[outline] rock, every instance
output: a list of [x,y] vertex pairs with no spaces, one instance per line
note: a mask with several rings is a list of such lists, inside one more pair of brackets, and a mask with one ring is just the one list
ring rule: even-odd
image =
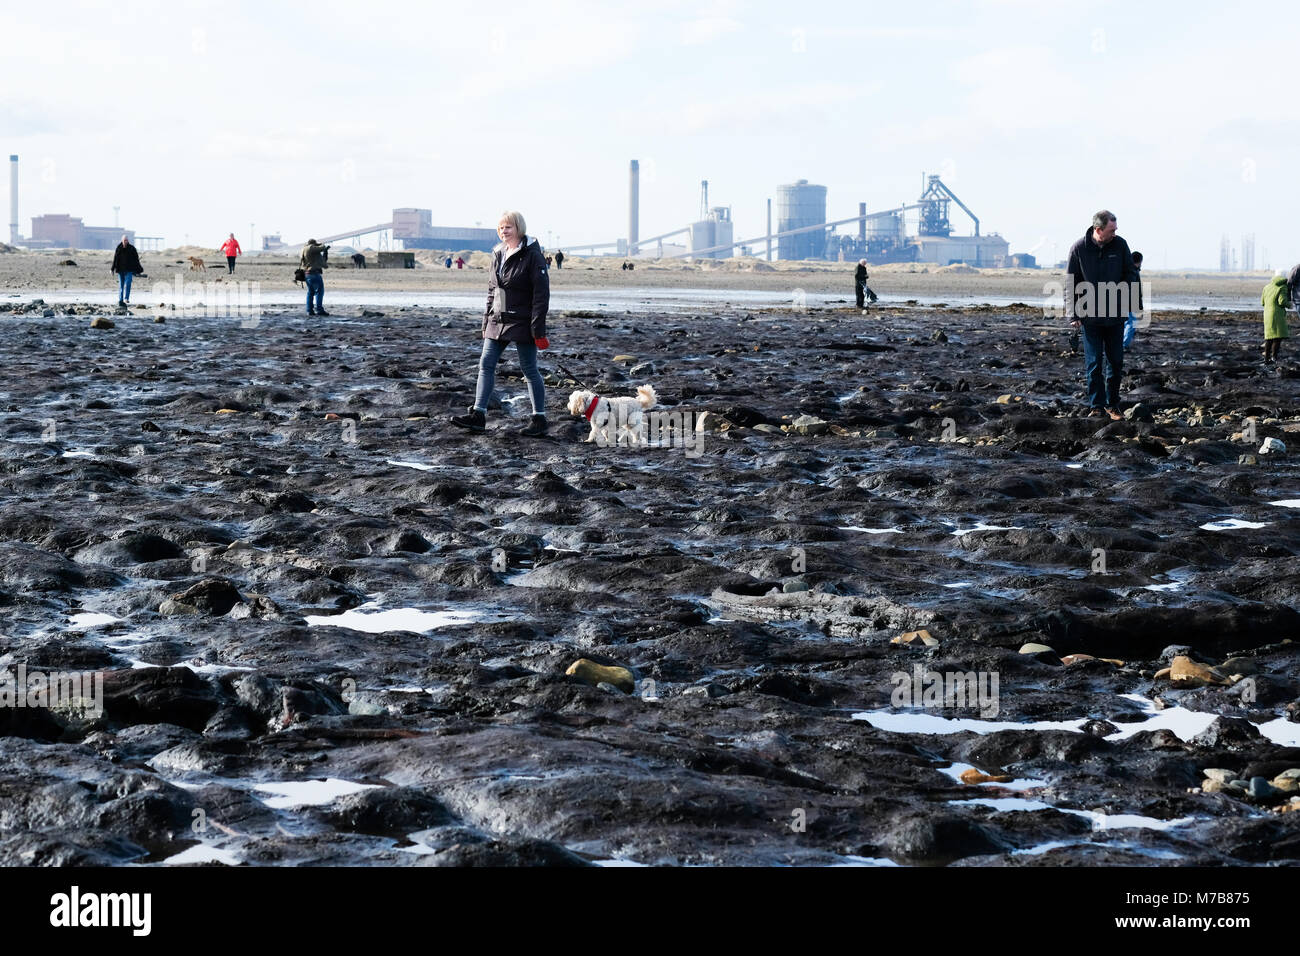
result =
[[1259,673],[1259,667],[1256,661],[1251,658],[1237,656],[1226,660],[1213,670],[1226,677],[1235,674],[1239,674],[1243,676],[1249,676]]
[[157,324],[162,324],[166,322],[166,319],[164,315],[159,314],[155,315],[153,321]]
[[805,414],[798,417],[791,423],[790,428],[800,435],[810,436],[824,434],[829,430],[829,423],[815,416]]
[[629,669],[617,666],[604,666],[584,658],[572,663],[565,673],[593,686],[606,683],[611,685],[627,694],[635,693],[635,677]]
[[702,697],[710,699],[715,699],[726,696],[731,692],[718,683],[708,682],[710,683],[693,685],[685,689],[682,693],[683,696],[694,697]]
[[619,688],[606,681],[601,681],[595,685],[597,689],[610,694],[618,695],[623,693]]
[[1023,400],[1019,396],[1015,396],[1011,394],[1004,394],[997,397],[994,402],[996,404],[1006,405]]
[[340,830],[371,835],[401,838],[410,833],[453,823],[453,815],[440,801],[422,791],[409,787],[377,787],[349,794],[336,800],[324,813],[326,820]]
[[1162,663],[1169,664],[1176,656],[1189,656],[1193,653],[1193,649],[1187,645],[1171,645],[1164,648],[1160,653],[1158,660]]
[[944,331],[941,329],[936,331],[931,335],[931,340],[938,343],[946,343],[949,341]]
[[1177,656],[1171,664],[1169,679],[1175,684],[1184,687],[1196,687],[1211,684],[1223,685],[1230,682],[1216,674],[1210,667],[1193,661],[1188,656]]
[[1264,739],[1255,725],[1243,718],[1217,717],[1205,730],[1191,738],[1189,742],[1192,746],[1218,750],[1237,750],[1253,746]]
[[613,357],[612,361],[616,363],[634,363],[637,361],[636,356],[625,354],[618,354]]
[[1222,768],[1207,768],[1202,772],[1206,779],[1218,781],[1225,784],[1234,779],[1238,779],[1236,772]]
[[1285,779],[1300,780],[1300,768],[1291,768],[1277,775],[1277,779]]
[[1124,418],[1129,421],[1134,421],[1150,423],[1154,422],[1155,418],[1153,411],[1147,404],[1139,402],[1124,411]]
[[792,593],[809,590],[809,585],[804,581],[796,579],[784,581],[781,588],[784,593]]
[[1227,783],[1219,780],[1211,779],[1206,779],[1201,786],[1201,793],[1217,793],[1230,789]]
[[931,647],[939,646],[940,642],[929,633],[928,629],[921,629],[900,634],[891,640],[891,644]]
[[630,370],[631,376],[647,376],[655,374],[657,370],[653,362],[644,362],[633,366]]
[[210,577],[199,582],[183,592],[171,595],[160,604],[158,613],[164,616],[187,614],[225,615],[237,604],[243,603],[243,598],[230,580],[219,577]]
[[1238,465],[1249,466],[1253,466],[1258,465],[1258,459],[1256,455],[1247,454],[1239,456],[1237,461]]
[[115,327],[115,321],[103,316],[93,318],[89,326],[94,329],[111,329]]
[[1281,792],[1272,786],[1266,778],[1260,776],[1252,777],[1249,783],[1248,791],[1249,796],[1255,799],[1268,799],[1280,795]]
[[1104,738],[1118,731],[1118,727],[1109,721],[1100,719],[1088,720],[1080,729],[1085,733],[1092,736]]
[[1004,774],[987,774],[973,768],[961,772],[960,778],[963,783],[970,785],[974,785],[986,783],[1009,783],[1015,779],[1014,775]]
[[1019,654],[1027,654],[1050,653],[1055,654],[1054,649],[1047,645],[1033,642],[1029,642],[1022,645],[1019,650]]
[[1300,780],[1296,777],[1290,777],[1283,775],[1274,778],[1270,783],[1277,790],[1281,792],[1292,792],[1300,790]]
[[1284,454],[1286,451],[1286,445],[1277,438],[1269,437],[1264,440],[1258,450],[1258,454],[1264,455],[1269,454]]
[[753,430],[759,433],[780,435],[785,434],[780,427],[765,423],[761,423],[754,426]]

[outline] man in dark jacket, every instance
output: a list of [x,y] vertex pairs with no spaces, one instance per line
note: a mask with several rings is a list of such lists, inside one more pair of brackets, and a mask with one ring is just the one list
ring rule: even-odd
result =
[[127,235],[123,235],[120,244],[116,247],[111,267],[111,272],[117,274],[119,279],[119,307],[126,307],[129,303],[129,299],[133,276],[144,274],[137,250],[130,242]]
[[323,270],[327,261],[328,245],[322,245],[313,238],[309,239],[300,256],[300,267],[306,272],[307,315],[329,316],[323,307],[323,293],[324,289]]
[[1117,235],[1117,218],[1107,209],[1094,214],[1091,228],[1071,248],[1068,260],[1070,283],[1066,298],[1067,310],[1074,328],[1081,328],[1085,355],[1085,373],[1091,416],[1109,415],[1112,420],[1123,419],[1119,409],[1119,387],[1122,374],[1124,325],[1131,301],[1135,301],[1132,284],[1137,277],[1131,253],[1125,240]]
[[860,309],[865,307],[865,299],[868,295],[873,304],[877,299],[876,294],[865,285],[868,277],[866,266],[868,261],[862,258],[859,262],[855,271],[855,287],[856,305]]
[[498,225],[498,233],[502,241],[493,251],[485,313],[482,327],[483,343],[474,405],[467,415],[451,418],[453,425],[475,431],[484,431],[486,413],[494,388],[495,370],[501,356],[511,342],[515,343],[532,405],[532,419],[522,433],[532,437],[543,436],[547,430],[544,384],[537,362],[538,351],[549,347],[546,331],[546,318],[549,306],[549,277],[544,252],[536,240],[526,236],[523,216],[513,210],[504,214]]
[[555,267],[558,269],[562,269],[562,265],[565,257],[561,249],[555,255]]

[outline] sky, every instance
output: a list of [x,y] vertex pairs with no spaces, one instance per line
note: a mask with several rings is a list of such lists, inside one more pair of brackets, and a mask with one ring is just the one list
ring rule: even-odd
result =
[[[1154,269],[1218,268],[1221,237],[1255,236],[1256,268],[1300,262],[1292,176],[1300,167],[1300,118],[1292,9],[1283,3],[1009,0],[954,2],[547,2],[534,4],[203,0],[75,2],[0,7],[4,83],[0,95],[0,153],[20,155],[20,231],[29,235],[33,215],[68,212],[91,225],[113,225],[117,205],[122,226],[175,245],[280,233],[288,243],[386,222],[395,206],[431,208],[435,226],[494,226],[502,209],[518,209],[547,248],[626,237],[628,162],[641,161],[640,237],[680,228],[699,216],[701,180],[708,180],[710,205],[731,205],[737,239],[760,235],[777,185],[803,179],[826,186],[829,219],[914,202],[926,173],[937,173],[980,219],[980,228],[1049,263],[1062,258],[1098,208],[1115,211],[1120,232]],[[972,224],[954,205],[954,232],[968,235]]]

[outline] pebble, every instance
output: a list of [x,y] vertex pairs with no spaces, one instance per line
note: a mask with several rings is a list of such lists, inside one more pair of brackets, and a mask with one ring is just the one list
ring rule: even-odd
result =
[[782,589],[784,593],[792,593],[805,591],[809,590],[809,585],[805,581],[794,579],[783,582]]
[[974,768],[961,772],[960,778],[963,783],[970,785],[974,785],[986,783],[1009,783],[1015,779],[1013,775],[1007,774],[986,774]]
[[1209,768],[1203,771],[1205,778],[1226,784],[1232,780],[1237,778],[1237,774],[1233,771],[1222,768]]
[[1289,792],[1300,791],[1300,779],[1279,775],[1269,782],[1276,790],[1283,792]]
[[1173,683],[1192,687],[1210,684],[1225,684],[1229,682],[1218,675],[1209,667],[1194,661],[1184,655],[1175,658],[1171,664],[1169,678]]
[[914,631],[906,632],[893,638],[890,644],[931,647],[939,646],[940,642],[930,634],[926,628]]
[[1265,799],[1276,795],[1280,792],[1271,785],[1267,779],[1261,776],[1252,777],[1248,786],[1248,794],[1252,797],[1258,799]]
[[584,658],[572,663],[565,673],[593,686],[597,686],[602,683],[607,683],[628,694],[634,693],[635,679],[631,671],[624,667],[599,665],[590,660]]
[[110,318],[102,317],[96,317],[91,320],[90,327],[96,329],[111,329],[115,327],[115,323]]
[[1204,793],[1214,793],[1221,792],[1228,788],[1229,785],[1219,780],[1211,779],[1205,779],[1200,789]]
[[1039,643],[1030,642],[1022,645],[1019,650],[1019,654],[1034,654],[1046,652],[1051,653],[1056,653],[1053,648],[1047,645]]
[[798,434],[807,436],[823,434],[829,430],[829,423],[815,416],[805,414],[800,416],[793,421],[790,427]]

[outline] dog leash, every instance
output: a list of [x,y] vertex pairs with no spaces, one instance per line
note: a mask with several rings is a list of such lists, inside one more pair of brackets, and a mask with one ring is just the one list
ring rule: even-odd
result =
[[556,363],[557,367],[569,377],[578,385],[585,390],[591,391],[589,386],[570,371],[562,364],[557,361]]

